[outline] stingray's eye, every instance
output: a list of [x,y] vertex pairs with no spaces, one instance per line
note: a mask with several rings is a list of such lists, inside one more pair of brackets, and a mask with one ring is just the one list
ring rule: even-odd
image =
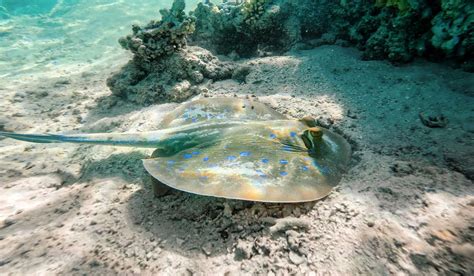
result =
[[309,134],[314,138],[312,139],[318,140],[322,138],[323,134],[323,132],[321,128],[317,127],[313,127],[308,129]]

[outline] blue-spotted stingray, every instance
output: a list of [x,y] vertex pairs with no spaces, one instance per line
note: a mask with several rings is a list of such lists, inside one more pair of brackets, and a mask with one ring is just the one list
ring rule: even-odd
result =
[[143,160],[144,167],[153,177],[172,188],[196,194],[234,199],[267,202],[302,202],[316,200],[326,196],[339,181],[349,162],[351,151],[350,146],[343,137],[326,129],[314,125],[314,121],[307,119],[295,120],[289,119],[266,105],[249,99],[225,98],[205,98],[183,104],[163,118],[159,130],[140,133],[112,133],[63,135],[41,134],[22,134],[0,131],[0,135],[19,140],[41,143],[59,143],[63,142],[150,148],[157,149],[151,158]]

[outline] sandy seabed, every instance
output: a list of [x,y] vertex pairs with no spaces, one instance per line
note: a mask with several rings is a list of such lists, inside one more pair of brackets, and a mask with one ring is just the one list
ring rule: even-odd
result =
[[[206,96],[255,97],[291,118],[300,118],[307,115],[317,118],[319,123],[344,135],[354,147],[351,167],[337,188],[324,200],[301,204],[262,204],[199,196],[176,191],[161,198],[153,198],[149,178],[140,160],[151,154],[150,150],[70,144],[33,144],[5,139],[0,141],[0,274],[152,274],[311,274],[347,275],[352,274],[451,274],[474,275],[474,229],[473,140],[474,126],[473,75],[441,65],[420,61],[400,67],[381,61],[361,61],[358,50],[333,46],[324,46],[315,49],[241,61],[252,68],[244,84],[229,79],[208,84]],[[65,133],[76,132],[125,132],[154,130],[165,113],[178,104],[170,103],[142,107],[123,102],[110,106],[107,99],[111,94],[105,83],[110,74],[119,70],[130,57],[122,52],[116,57],[86,66],[51,69],[43,73],[5,77],[0,86],[1,127],[8,131]],[[427,128],[418,118],[420,111],[429,116],[443,114],[449,121],[445,128]]]

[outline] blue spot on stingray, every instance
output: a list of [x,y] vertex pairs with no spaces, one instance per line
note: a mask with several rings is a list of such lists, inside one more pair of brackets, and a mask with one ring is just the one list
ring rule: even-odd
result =
[[171,166],[174,165],[176,161],[172,160],[168,160],[167,163],[170,167]]
[[272,133],[271,135],[270,133],[270,138],[273,139],[275,139],[277,136],[276,135]]
[[217,164],[213,163],[214,164],[209,164],[208,168],[209,167],[210,168],[214,168],[219,167]]
[[192,154],[186,153],[184,155],[183,153],[183,158],[188,159],[192,158],[194,156]]
[[197,120],[198,119],[194,117],[193,119],[192,117],[192,122],[196,122]]
[[265,158],[264,157],[261,161],[264,163],[269,163],[269,160]]
[[306,166],[302,166],[301,168],[303,171],[307,171],[310,169]]
[[194,155],[198,155],[201,153],[199,151],[195,151],[191,153]]
[[266,177],[267,176],[263,171],[258,169],[257,171],[256,169],[257,174],[261,177]]
[[282,159],[280,160],[280,164],[284,165],[288,164],[288,160]]
[[203,158],[203,161],[206,162],[209,160],[209,156],[208,158],[207,156]]
[[282,150],[287,151],[292,151],[292,148],[290,146],[286,146],[286,145],[282,147]]
[[288,175],[288,173],[284,171],[280,172],[281,177],[282,176],[284,176]]
[[237,159],[237,157],[232,155],[230,156],[228,156],[227,159],[229,161],[233,161]]
[[296,137],[297,133],[295,132],[290,132],[290,136],[292,137]]
[[250,152],[246,151],[242,152],[240,152],[240,156],[241,156],[245,157],[250,156]]

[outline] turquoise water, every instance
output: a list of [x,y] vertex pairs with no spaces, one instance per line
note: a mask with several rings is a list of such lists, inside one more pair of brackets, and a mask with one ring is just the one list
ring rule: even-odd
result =
[[[136,23],[143,24],[152,19],[159,18],[159,9],[171,7],[172,0],[158,1],[146,0],[5,0],[0,0],[0,77],[15,76],[40,72],[50,69],[67,68],[72,66],[89,65],[124,53],[117,42],[118,38],[131,32],[131,25]],[[187,1],[187,10],[192,9],[199,0]]]

